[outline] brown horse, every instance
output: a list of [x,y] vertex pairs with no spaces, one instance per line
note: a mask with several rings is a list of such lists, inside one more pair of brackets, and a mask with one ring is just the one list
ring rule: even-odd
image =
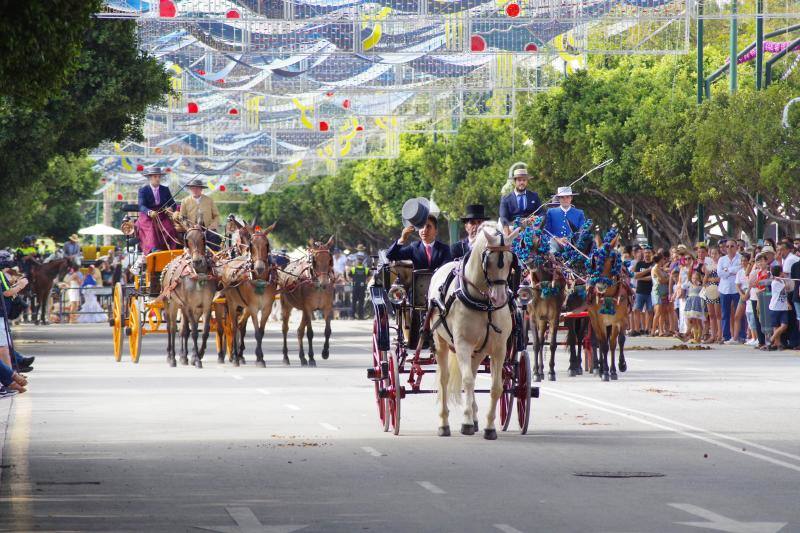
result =
[[[329,344],[331,332],[330,324],[333,310],[334,288],[333,259],[330,250],[333,243],[333,236],[324,244],[316,242],[309,248],[307,259],[291,263],[279,272],[279,282],[281,289],[281,303],[284,364],[289,365],[287,339],[289,318],[293,308],[300,310],[302,314],[301,322],[297,332],[301,365],[316,366],[313,349],[313,334],[312,323],[313,315],[316,310],[321,310],[325,321],[325,340],[321,354],[323,359],[329,358]],[[307,330],[308,346],[308,362],[304,354],[303,337]]]
[[30,270],[30,289],[32,311],[31,310],[34,321],[37,326],[40,322],[44,325],[48,324],[47,318],[49,309],[48,302],[55,280],[65,276],[68,266],[75,266],[71,259],[65,258],[60,258],[44,263],[31,259]]
[[270,246],[268,235],[275,229],[276,223],[263,230],[255,225],[240,229],[240,235],[246,235],[246,253],[240,257],[228,261],[222,268],[222,281],[227,307],[227,318],[232,326],[234,337],[230,356],[234,366],[239,366],[242,358],[244,327],[239,310],[241,309],[252,318],[256,339],[256,366],[266,367],[263,357],[262,343],[266,324],[278,292],[278,285],[274,271],[270,263]]
[[557,336],[564,299],[564,290],[566,286],[566,281],[562,273],[555,265],[550,257],[539,258],[544,261],[539,266],[529,265],[534,296],[528,306],[533,336],[534,359],[533,374],[534,381],[542,381],[544,377],[544,352],[546,335],[549,329],[550,337],[549,341],[550,355],[548,377],[550,381],[556,381],[555,366],[555,354],[557,347]]
[[[619,367],[621,372],[626,372],[627,366],[624,355],[624,333],[630,309],[630,290],[626,282],[620,274],[611,276],[616,262],[622,260],[612,250],[617,246],[618,236],[607,243],[598,243],[598,248],[605,251],[605,259],[602,265],[593,263],[598,260],[593,254],[592,261],[592,268],[600,274],[599,278],[587,291],[588,310],[593,332],[599,347],[600,355],[599,377],[604,381],[617,380],[616,361],[616,350],[618,343],[620,348]],[[609,371],[608,355],[611,351],[611,363]]]
[[[217,279],[212,258],[206,250],[205,229],[198,223],[186,230],[184,238],[185,242],[184,254],[172,260],[162,271],[161,280],[162,291],[159,297],[165,301],[168,330],[167,360],[170,366],[175,367],[175,342],[177,331],[177,316],[179,308],[182,314],[181,335],[182,339],[181,364],[188,365],[188,340],[191,333],[193,344],[193,353],[192,364],[198,368],[202,368],[202,358],[205,352],[210,329],[210,320],[214,297],[217,289]],[[201,345],[198,350],[199,323],[201,318],[204,322]]]

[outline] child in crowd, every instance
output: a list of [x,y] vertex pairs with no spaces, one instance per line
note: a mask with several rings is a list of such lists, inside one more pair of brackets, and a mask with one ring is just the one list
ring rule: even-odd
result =
[[706,315],[705,303],[700,294],[703,288],[701,273],[697,270],[693,270],[691,274],[691,284],[688,290],[685,305],[684,314],[688,322],[688,328],[691,333],[693,343],[701,343],[702,325]]
[[771,270],[772,277],[771,288],[772,293],[769,305],[770,322],[774,330],[770,339],[769,351],[773,351],[783,349],[781,341],[781,337],[788,328],[789,318],[789,307],[787,297],[788,292],[792,290],[792,281],[788,279],[782,278],[782,268],[778,265],[774,265]]
[[656,328],[659,336],[663,337],[672,335],[668,330],[669,319],[668,318],[669,306],[668,283],[669,279],[668,274],[665,269],[667,262],[667,256],[660,254],[656,254],[653,258],[654,265],[651,270],[651,275],[653,282],[651,297],[654,305],[655,311],[651,328],[651,335],[656,336]]

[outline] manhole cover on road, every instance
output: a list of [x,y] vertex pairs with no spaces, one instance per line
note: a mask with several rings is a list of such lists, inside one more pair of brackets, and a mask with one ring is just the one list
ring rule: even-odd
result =
[[665,475],[661,473],[651,472],[636,472],[614,471],[609,471],[607,472],[575,472],[573,475],[581,477],[612,478],[641,478],[660,477],[664,477]]

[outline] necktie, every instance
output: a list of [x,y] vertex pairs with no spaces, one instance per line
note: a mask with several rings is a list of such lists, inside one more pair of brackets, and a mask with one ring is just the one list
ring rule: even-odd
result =
[[156,204],[160,204],[160,199],[159,188],[153,188],[152,190],[154,195],[154,199],[156,203]]
[[518,203],[518,207],[520,211],[524,211],[525,209],[525,195],[518,195],[517,198]]
[[429,267],[432,263],[432,249],[431,245],[427,244],[425,244],[425,249]]

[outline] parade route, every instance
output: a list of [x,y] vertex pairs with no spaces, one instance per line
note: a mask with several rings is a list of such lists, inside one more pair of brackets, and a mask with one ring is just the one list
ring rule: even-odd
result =
[[[139,365],[131,364],[125,347],[123,362],[113,362],[110,328],[105,324],[14,328],[20,352],[37,356],[29,393],[0,401],[0,420],[5,437],[0,475],[0,531],[29,531],[410,532],[596,532],[613,533],[717,531],[759,533],[800,531],[800,507],[796,501],[800,482],[800,351],[764,352],[745,346],[718,346],[702,351],[667,350],[678,342],[670,339],[629,338],[628,369],[617,382],[603,383],[595,376],[567,377],[567,354],[557,354],[558,381],[541,383],[541,398],[533,400],[530,433],[519,436],[515,422],[493,442],[474,436],[437,437],[437,405],[432,394],[404,399],[400,437],[381,432],[367,368],[371,363],[371,321],[333,322],[332,357],[315,368],[300,368],[294,338],[290,338],[291,367],[281,364],[279,327],[270,321],[265,339],[266,370],[253,366],[253,340],[248,337],[246,366],[217,365],[215,352],[205,354],[203,369],[167,366],[164,355],[165,335],[145,336]],[[483,428],[488,395],[479,395],[479,421]],[[459,408],[451,408],[451,426],[460,426]],[[436,386],[434,376],[425,376],[429,388]]]

